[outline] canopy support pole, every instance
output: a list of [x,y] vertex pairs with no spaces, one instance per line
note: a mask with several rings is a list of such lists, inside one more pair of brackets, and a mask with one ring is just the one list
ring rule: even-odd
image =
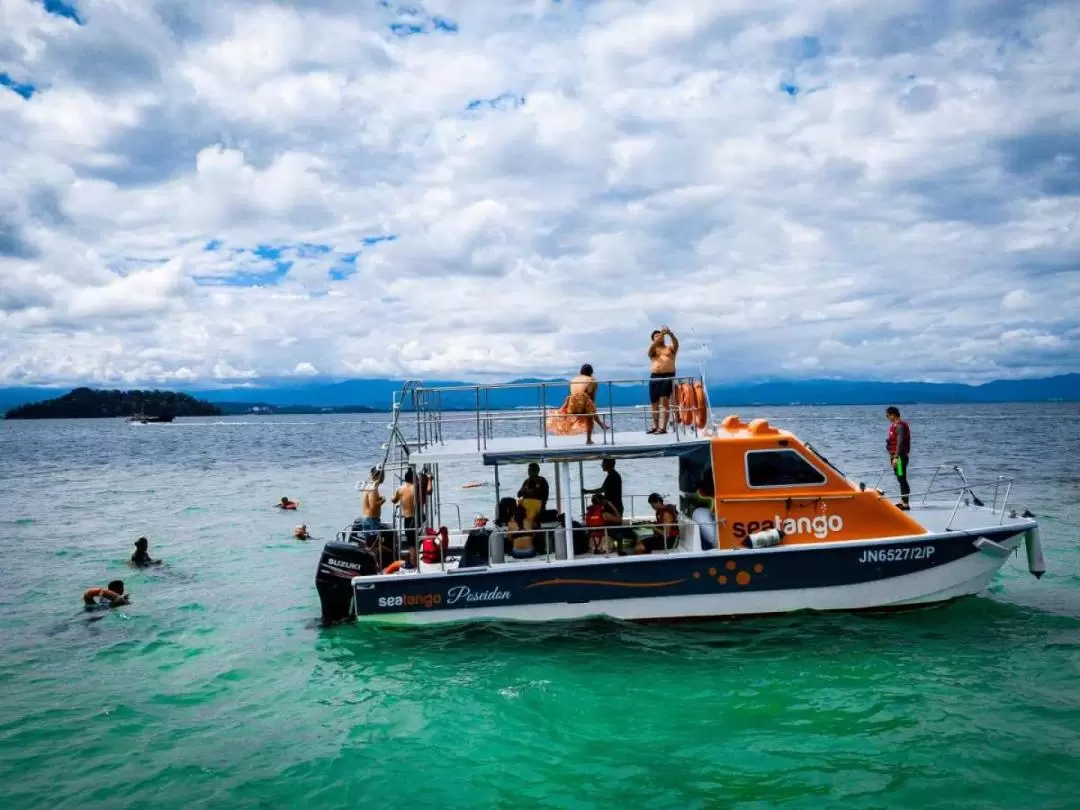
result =
[[574,559],[573,538],[572,506],[573,500],[571,482],[571,472],[569,463],[565,463],[561,465],[560,471],[562,479],[562,485],[567,494],[566,501],[566,507],[564,511],[564,525],[566,541],[566,551],[568,560]]

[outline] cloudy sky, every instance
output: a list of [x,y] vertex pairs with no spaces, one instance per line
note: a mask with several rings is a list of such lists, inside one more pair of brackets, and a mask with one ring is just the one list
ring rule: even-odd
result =
[[485,374],[563,373],[588,360],[607,378],[640,372],[650,329],[666,322],[684,339],[684,367],[703,356],[715,381],[784,376],[975,381],[1080,370],[1080,18],[1074,0],[663,0],[652,2],[557,0],[293,0],[0,0],[0,384],[89,383],[224,384],[262,379],[416,375],[464,378]]

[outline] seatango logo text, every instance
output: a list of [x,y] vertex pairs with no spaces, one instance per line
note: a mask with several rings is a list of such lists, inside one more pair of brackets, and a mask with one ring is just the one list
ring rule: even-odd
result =
[[773,520],[753,521],[747,523],[735,522],[732,527],[734,537],[740,539],[756,532],[774,529],[779,529],[784,535],[805,535],[810,534],[819,539],[826,539],[830,533],[842,531],[843,527],[842,517],[838,515],[792,518],[785,518],[775,515]]

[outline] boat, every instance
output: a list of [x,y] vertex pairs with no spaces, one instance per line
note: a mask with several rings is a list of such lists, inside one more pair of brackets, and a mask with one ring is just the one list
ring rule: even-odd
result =
[[154,415],[134,414],[125,419],[129,423],[147,424],[162,423],[171,423],[175,417],[171,414]]
[[[1002,476],[970,481],[956,461],[911,470],[929,481],[925,490],[911,495],[907,511],[882,486],[894,479],[889,468],[866,474],[847,474],[799,437],[760,418],[744,421],[734,414],[714,422],[708,405],[678,392],[706,390],[701,377],[677,378],[673,424],[666,434],[646,433],[646,381],[602,382],[595,402],[609,429],[595,445],[586,445],[583,435],[554,430],[566,384],[532,383],[532,411],[487,408],[498,386],[431,388],[410,381],[394,396],[390,434],[380,465],[389,490],[411,469],[415,480],[431,481],[430,494],[420,496],[416,554],[398,513],[380,531],[366,532],[353,523],[325,545],[315,576],[324,623],[355,621],[391,624],[436,624],[478,620],[557,621],[599,616],[639,622],[745,617],[808,611],[882,611],[920,608],[980,594],[1018,546],[1025,544],[1029,570],[1038,578],[1045,570],[1037,520],[1011,503],[1013,479]],[[511,497],[528,463],[545,464],[554,478],[552,508],[541,511],[533,536],[535,556],[521,560],[511,554],[512,525],[462,527],[458,505],[441,500],[453,487],[453,468],[479,462],[491,468],[496,506],[512,475]],[[627,460],[655,472],[657,493],[672,492],[671,509],[655,511],[634,495],[619,527],[585,526],[582,465],[604,459]],[[627,390],[642,390],[642,403],[627,405]],[[440,405],[464,400],[475,402],[473,411]],[[648,539],[656,539],[649,553],[638,553]]]

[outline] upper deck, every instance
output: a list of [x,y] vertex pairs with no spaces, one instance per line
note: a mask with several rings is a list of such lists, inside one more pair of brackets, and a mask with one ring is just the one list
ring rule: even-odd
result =
[[[648,433],[652,421],[648,379],[599,381],[595,400],[596,414],[608,429],[594,428],[593,445],[586,444],[585,415],[566,414],[561,410],[569,395],[569,381],[467,386],[429,387],[409,382],[395,398],[395,438],[406,450],[411,464],[457,461],[481,461],[486,464],[597,458],[604,456],[653,457],[679,455],[708,442],[708,401],[682,406],[671,396],[671,409],[676,419],[665,434]],[[683,385],[693,392],[696,385],[705,396],[701,377],[685,376],[672,380],[676,393]]]

